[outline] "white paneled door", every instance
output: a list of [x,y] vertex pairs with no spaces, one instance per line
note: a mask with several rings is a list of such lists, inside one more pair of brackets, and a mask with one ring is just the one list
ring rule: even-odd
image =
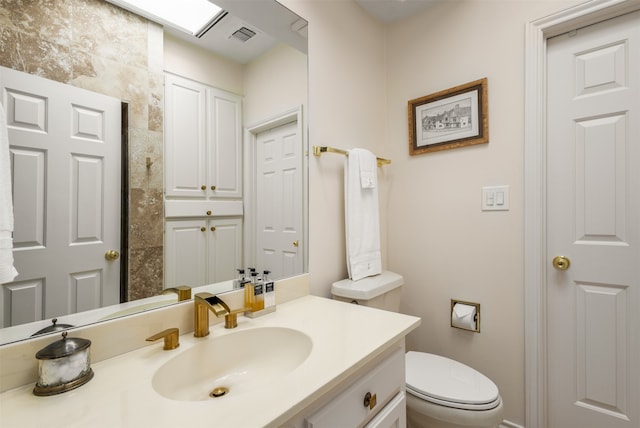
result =
[[640,428],[640,11],[548,39],[547,192],[547,320],[547,404],[548,428]]
[[3,284],[0,291],[0,321],[4,327],[118,303],[120,298],[120,259],[106,256],[110,250],[120,251],[121,179],[120,174],[121,152],[121,101],[116,99],[6,68],[0,68],[0,85],[7,118],[10,143],[15,223],[14,230],[14,259],[19,275],[13,283]]
[[257,134],[257,204],[256,208],[257,228],[257,267],[261,270],[271,270],[273,279],[301,274],[303,265],[302,240],[303,211],[302,166],[302,138],[299,134],[298,122],[291,122]]

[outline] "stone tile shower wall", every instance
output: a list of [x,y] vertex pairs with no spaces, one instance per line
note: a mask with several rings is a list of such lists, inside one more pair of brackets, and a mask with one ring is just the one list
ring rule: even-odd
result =
[[[0,4],[0,65],[118,98],[127,103],[129,110],[128,144],[129,174],[129,249],[128,266],[129,300],[151,296],[159,293],[163,287],[163,101],[164,88],[163,65],[163,33],[161,27],[101,0],[3,0]],[[151,159],[152,167],[146,168],[146,157]]]

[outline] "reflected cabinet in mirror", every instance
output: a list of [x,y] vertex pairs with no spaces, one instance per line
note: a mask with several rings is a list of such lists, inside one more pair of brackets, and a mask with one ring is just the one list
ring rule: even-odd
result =
[[273,0],[218,1],[222,10],[196,37],[149,15],[142,16],[113,3],[100,0],[54,0],[26,2],[11,0],[0,3],[0,98],[7,115],[14,210],[14,261],[18,274],[14,281],[0,286],[0,344],[24,339],[48,326],[79,326],[178,302],[177,286],[206,287],[217,294],[228,290],[239,269],[252,267],[276,280],[307,272],[307,52],[306,21]]

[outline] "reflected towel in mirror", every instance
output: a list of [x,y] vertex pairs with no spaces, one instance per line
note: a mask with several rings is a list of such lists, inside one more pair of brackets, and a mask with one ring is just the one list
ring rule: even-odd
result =
[[9,144],[5,108],[0,103],[0,284],[11,282],[18,274],[13,265],[13,255],[12,251],[13,245],[12,235],[14,223],[11,187],[10,157]]

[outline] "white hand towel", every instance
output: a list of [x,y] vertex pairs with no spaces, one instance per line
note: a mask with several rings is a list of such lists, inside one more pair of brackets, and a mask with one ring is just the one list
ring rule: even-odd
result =
[[[377,183],[377,162],[375,156],[369,151],[362,149],[351,149],[345,163],[345,214],[347,265],[349,276],[354,281],[370,276],[382,273],[380,242],[379,211]],[[361,165],[365,165],[366,170],[371,171],[371,164],[375,165],[373,169],[374,174],[366,174],[366,186],[363,186],[361,170]]]
[[0,284],[11,282],[18,274],[13,265],[13,255],[12,251],[13,245],[12,235],[14,223],[11,187],[10,157],[8,133],[6,119],[6,114],[4,108],[0,102]]
[[[377,185],[377,161],[376,156],[365,150],[358,155],[360,180],[361,182],[361,186],[363,189],[370,188],[375,188]],[[354,149],[357,150],[363,150],[361,149]]]

